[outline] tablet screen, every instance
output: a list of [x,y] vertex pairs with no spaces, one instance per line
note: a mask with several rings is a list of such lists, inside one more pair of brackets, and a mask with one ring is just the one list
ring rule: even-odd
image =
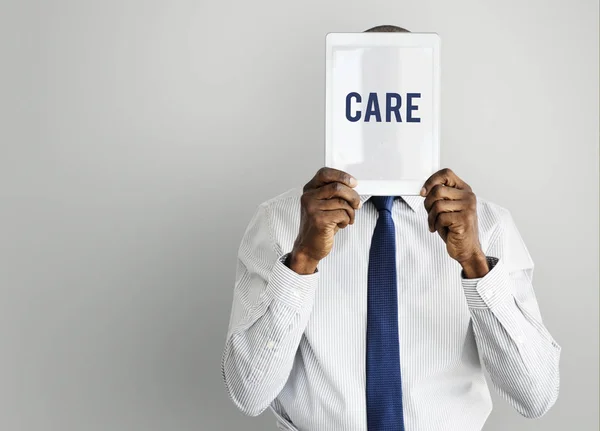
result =
[[[349,44],[332,46],[328,63],[328,110],[327,165],[348,172],[359,180],[359,184],[367,182],[385,182],[389,185],[395,182],[420,184],[437,169],[438,150],[439,146],[437,133],[438,117],[434,105],[437,101],[436,70],[437,64],[433,47],[423,46],[360,46]],[[412,185],[410,193],[419,193]]]

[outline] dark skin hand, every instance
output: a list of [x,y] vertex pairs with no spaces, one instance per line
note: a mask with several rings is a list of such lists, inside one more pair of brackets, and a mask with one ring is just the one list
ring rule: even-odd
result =
[[338,231],[354,223],[355,211],[361,207],[360,197],[353,188],[357,186],[357,179],[342,171],[330,168],[321,168],[311,180],[304,186],[301,201],[301,218],[299,232],[290,255],[288,264],[291,269],[299,274],[311,274],[315,272],[320,260],[327,256],[332,249],[334,236]]
[[449,256],[461,264],[466,278],[480,278],[487,274],[489,270],[485,253],[482,251],[478,236],[477,199],[470,186],[461,179],[452,171],[446,168],[434,173],[425,183],[420,195],[425,197],[424,205],[429,215],[428,222],[430,231],[438,233],[445,243]]
[[[321,260],[329,254],[333,246],[334,236],[338,231],[354,223],[355,211],[361,207],[360,197],[354,189],[358,181],[348,173],[331,168],[321,168],[313,178],[304,186],[301,201],[301,215],[300,228],[288,261],[288,267],[299,274],[313,274]],[[445,243],[449,256],[461,264],[466,278],[481,278],[489,271],[486,257],[481,248],[478,237],[478,228],[476,206],[476,197],[469,186],[449,169],[442,169],[434,174],[425,182],[421,195],[425,197],[424,205],[429,215],[428,220],[430,231],[438,233]]]

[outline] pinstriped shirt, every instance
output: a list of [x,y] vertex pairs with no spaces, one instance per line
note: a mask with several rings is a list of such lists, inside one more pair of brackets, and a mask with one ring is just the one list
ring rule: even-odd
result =
[[[394,201],[392,212],[396,232],[399,336],[405,426],[408,431],[480,431],[493,407],[483,368],[487,369],[491,386],[521,414],[532,418],[541,416],[553,405],[558,395],[560,347],[543,324],[532,283],[534,264],[508,210],[479,198],[477,206],[480,242],[491,270],[480,279],[463,279],[460,265],[448,255],[445,244],[438,234],[429,232],[423,196],[405,196]],[[366,361],[367,275],[370,243],[378,215],[368,196],[360,196],[364,206],[356,212],[355,223],[336,233],[332,250],[320,263],[315,274],[299,275],[283,264],[299,231],[301,189],[293,189],[259,205],[244,234],[239,249],[230,320],[221,365],[225,387],[234,404],[247,415],[256,416],[268,409],[274,414],[278,429],[292,431],[366,431]]]

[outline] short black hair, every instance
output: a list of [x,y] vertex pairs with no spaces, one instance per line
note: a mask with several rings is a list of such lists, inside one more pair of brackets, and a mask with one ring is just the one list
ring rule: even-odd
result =
[[401,27],[396,26],[392,25],[381,25],[374,27],[364,31],[366,32],[410,32],[410,31]]

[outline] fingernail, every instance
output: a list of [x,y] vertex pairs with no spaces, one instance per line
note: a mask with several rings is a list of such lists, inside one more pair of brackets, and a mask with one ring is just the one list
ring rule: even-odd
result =
[[362,201],[359,201],[358,205],[358,209],[360,209],[363,205]]
[[420,193],[421,196],[425,196],[426,194],[426,190],[423,186],[423,188],[421,188]]
[[354,177],[351,177],[350,180],[350,184],[351,186],[355,186],[359,183],[358,182]]

